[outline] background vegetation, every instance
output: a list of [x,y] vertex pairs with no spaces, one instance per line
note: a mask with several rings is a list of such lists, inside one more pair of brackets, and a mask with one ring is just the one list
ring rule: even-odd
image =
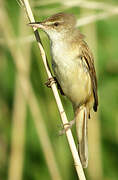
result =
[[[0,180],[40,180],[38,179],[75,180],[77,178],[68,144],[65,136],[59,136],[58,133],[61,127],[61,123],[59,115],[51,89],[48,89],[44,84],[47,78],[42,61],[39,50],[35,41],[32,29],[26,25],[28,22],[27,18],[24,12],[14,0],[1,1],[0,12],[0,99]],[[99,111],[97,115],[93,114],[93,119],[89,121],[89,152],[90,150],[89,166],[85,173],[88,180],[118,180],[118,133],[117,129],[118,123],[118,19],[118,3],[114,0],[107,0],[100,6],[103,1],[99,1],[96,5],[91,1],[86,1],[86,3],[75,5],[73,1],[59,1],[55,0],[51,1],[43,0],[41,1],[33,0],[30,1],[35,17],[35,19],[40,21],[53,14],[61,11],[68,12],[75,14],[78,19],[95,15],[99,16],[102,13],[107,13],[105,18],[97,19],[93,22],[80,27],[81,32],[86,33],[86,39],[94,54],[98,80],[99,102]],[[51,58],[49,45],[49,41],[45,33],[39,30],[44,47],[50,64]],[[71,104],[65,97],[61,97],[69,120],[73,120],[73,113]],[[76,141],[75,130],[75,126],[72,130]],[[69,4],[63,4],[71,2]],[[52,148],[50,149],[50,143]]]

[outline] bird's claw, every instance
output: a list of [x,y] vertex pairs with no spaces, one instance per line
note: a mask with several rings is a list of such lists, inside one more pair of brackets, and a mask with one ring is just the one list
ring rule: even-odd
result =
[[47,82],[44,84],[49,88],[50,88],[54,82],[55,84],[56,82],[55,78],[51,77],[53,78],[49,78]]
[[52,84],[55,83],[57,84],[57,87],[60,91],[61,95],[65,95],[61,87],[56,78],[57,77],[51,77],[53,78],[49,78],[47,82],[44,84],[49,88],[51,88]]
[[[59,135],[61,136],[61,135],[65,134],[68,129],[72,128],[73,124],[75,123],[75,119],[63,125],[64,128],[63,129],[59,131]],[[66,126],[66,127],[65,128],[65,126]]]

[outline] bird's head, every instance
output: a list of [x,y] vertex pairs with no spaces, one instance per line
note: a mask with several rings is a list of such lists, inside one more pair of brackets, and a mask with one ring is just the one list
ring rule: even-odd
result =
[[45,20],[41,22],[28,23],[30,24],[29,25],[34,27],[39,28],[46,32],[50,38],[51,40],[56,39],[57,39],[64,36],[67,33],[71,31],[72,31],[76,24],[76,20],[74,15],[65,13],[60,13],[53,15]]

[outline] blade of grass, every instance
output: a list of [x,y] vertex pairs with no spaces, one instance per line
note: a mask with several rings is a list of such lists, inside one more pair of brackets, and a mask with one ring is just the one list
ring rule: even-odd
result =
[[[23,169],[24,153],[25,134],[25,129],[26,111],[26,101],[24,97],[23,93],[21,90],[20,84],[17,80],[17,76],[16,78],[15,96],[14,99],[14,105],[12,119],[12,129],[11,148],[11,153],[9,163],[9,172],[8,179],[11,180],[21,180],[22,178]],[[27,59],[26,63],[25,72],[25,76],[29,76],[29,64],[30,56],[29,58],[30,53],[25,53],[24,55],[25,57],[23,58]],[[21,23],[23,19],[23,14],[21,10],[20,17],[20,27],[23,26],[20,29],[20,35],[23,33],[24,29],[24,25]],[[29,44],[28,46],[25,47],[25,51],[28,52],[30,48]],[[17,61],[20,61],[19,56],[17,57]],[[9,18],[8,20],[9,22],[10,24]],[[17,52],[17,47],[16,50]]]
[[12,122],[12,129],[11,146],[11,150],[9,163],[9,167],[8,180],[21,180],[22,178],[23,161],[24,157],[24,145],[25,127],[26,109],[26,102],[24,98],[23,94],[19,85],[19,82],[16,82],[15,94],[14,103]]

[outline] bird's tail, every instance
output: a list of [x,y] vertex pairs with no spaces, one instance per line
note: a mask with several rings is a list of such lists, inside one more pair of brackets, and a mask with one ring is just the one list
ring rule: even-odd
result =
[[85,106],[81,106],[78,110],[79,111],[76,111],[75,119],[76,121],[76,129],[78,141],[78,146],[79,144],[78,150],[80,158],[83,168],[87,168],[88,164],[88,138],[87,131],[88,119],[87,110]]

